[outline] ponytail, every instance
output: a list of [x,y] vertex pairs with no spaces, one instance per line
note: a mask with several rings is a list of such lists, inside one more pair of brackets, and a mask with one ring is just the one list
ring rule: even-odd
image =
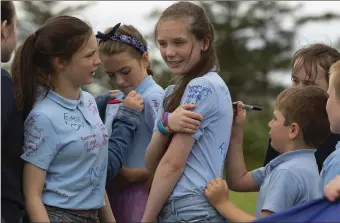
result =
[[35,50],[36,34],[34,33],[27,38],[22,46],[20,46],[15,55],[14,60],[11,67],[11,71],[13,78],[14,89],[15,101],[18,108],[23,111],[23,118],[26,119],[34,104],[36,95],[37,81],[39,70],[34,60],[35,54]]

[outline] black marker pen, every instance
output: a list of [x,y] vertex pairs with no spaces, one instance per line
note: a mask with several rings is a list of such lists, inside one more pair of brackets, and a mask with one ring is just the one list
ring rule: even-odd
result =
[[[244,104],[242,104],[243,109],[246,109],[248,111],[252,110],[257,111],[262,111],[263,109],[261,107],[257,106],[250,105]],[[234,101],[233,106],[235,106],[236,108],[237,105]]]

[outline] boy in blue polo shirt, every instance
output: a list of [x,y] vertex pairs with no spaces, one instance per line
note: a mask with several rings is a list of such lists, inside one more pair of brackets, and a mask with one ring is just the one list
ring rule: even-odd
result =
[[[328,92],[329,97],[327,103],[326,109],[327,111],[330,124],[330,129],[332,133],[339,134],[340,132],[340,74],[340,60],[331,66],[330,71],[330,82]],[[336,175],[340,175],[340,141],[336,146],[336,150],[330,154],[326,160],[324,161],[323,166],[321,173],[321,184],[322,190],[319,191],[323,194],[323,189],[330,181],[336,177]]]
[[[311,86],[303,88],[291,88],[284,91],[277,97],[273,118],[269,123],[272,145],[276,150],[282,154],[273,160],[264,167],[248,172],[245,165],[242,151],[243,131],[243,127],[245,122],[246,112],[242,108],[242,103],[238,102],[235,114],[231,139],[226,161],[226,171],[227,183],[221,179],[214,179],[207,186],[205,193],[212,205],[227,219],[232,222],[237,221],[249,222],[261,217],[274,213],[283,211],[293,206],[307,202],[317,198],[319,194],[319,183],[320,179],[318,169],[314,155],[315,149],[329,134],[329,123],[326,111],[326,104],[328,96],[325,91],[317,87]],[[228,199],[228,185],[231,190],[242,192],[259,191],[257,202],[256,218],[242,211],[233,205]]]

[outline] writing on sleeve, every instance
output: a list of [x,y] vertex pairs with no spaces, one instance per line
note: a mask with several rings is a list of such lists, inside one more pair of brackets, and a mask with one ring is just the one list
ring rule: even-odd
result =
[[44,128],[43,128],[37,124],[35,119],[33,118],[29,120],[25,126],[25,143],[24,147],[26,151],[25,152],[26,156],[30,156],[32,153],[36,152],[41,144],[45,142],[45,138],[43,134],[44,132]]
[[200,85],[189,85],[187,91],[186,95],[186,99],[185,103],[188,104],[196,104],[207,97],[211,95],[212,95],[212,89],[209,87],[204,86]]

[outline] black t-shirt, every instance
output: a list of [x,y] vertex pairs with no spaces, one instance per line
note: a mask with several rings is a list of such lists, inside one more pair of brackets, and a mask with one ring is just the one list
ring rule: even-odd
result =
[[23,132],[24,134],[22,113],[17,108],[14,100],[13,87],[13,83],[11,78],[7,71],[1,69],[1,202],[2,216],[6,222],[7,221],[6,216],[20,215],[24,207],[24,201],[22,189],[23,160],[20,157],[23,152]]
[[[336,144],[340,141],[340,135],[339,135],[331,133],[330,134],[326,140],[318,147],[316,153],[315,151],[315,155],[319,171],[321,171],[323,164],[323,163],[328,156],[334,151],[335,151]],[[264,162],[264,166],[266,165],[272,160],[281,154],[272,148],[271,143],[271,139],[269,139],[269,141],[266,153]]]

